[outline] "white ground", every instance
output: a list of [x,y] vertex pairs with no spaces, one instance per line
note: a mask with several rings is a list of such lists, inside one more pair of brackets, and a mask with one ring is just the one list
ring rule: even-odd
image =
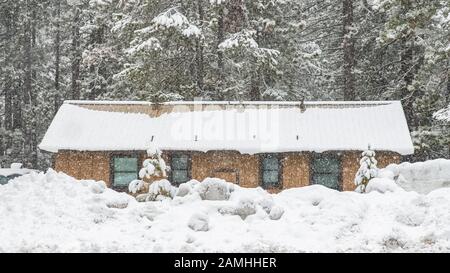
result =
[[[78,181],[64,174],[50,170],[46,173],[25,175],[0,188],[0,252],[192,252],[344,252],[450,252],[450,188],[437,189],[426,195],[405,191],[397,187],[391,179],[376,179],[369,189],[370,193],[339,192],[320,186],[315,186],[286,190],[279,194],[269,194],[261,189],[244,189],[236,186],[228,201],[201,201],[198,188],[185,187],[186,196],[154,202],[139,203],[125,193],[119,193],[105,188],[103,182],[87,181]],[[242,215],[256,208],[256,214],[250,215],[244,220],[233,212],[237,208]]]

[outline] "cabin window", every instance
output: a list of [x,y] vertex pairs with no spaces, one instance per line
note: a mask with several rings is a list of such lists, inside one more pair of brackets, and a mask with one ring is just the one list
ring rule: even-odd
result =
[[113,187],[123,188],[127,187],[130,182],[138,178],[138,158],[130,156],[113,156]]
[[280,186],[280,171],[281,167],[280,160],[277,155],[264,155],[262,158],[261,163],[261,167],[262,187],[265,188],[276,188]]
[[171,180],[174,185],[180,185],[178,184],[184,183],[190,180],[190,174],[189,169],[190,163],[190,159],[189,155],[185,154],[180,154],[176,153],[171,155]]
[[312,183],[322,185],[336,190],[340,190],[340,160],[337,154],[320,154],[315,156],[313,160],[312,169]]

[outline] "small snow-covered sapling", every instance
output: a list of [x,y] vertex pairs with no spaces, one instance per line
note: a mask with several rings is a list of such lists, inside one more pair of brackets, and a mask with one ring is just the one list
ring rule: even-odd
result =
[[367,185],[371,179],[376,177],[378,173],[377,162],[375,158],[375,151],[371,150],[370,144],[368,150],[364,151],[360,160],[360,168],[356,174],[354,182],[356,186],[355,191],[364,193]]

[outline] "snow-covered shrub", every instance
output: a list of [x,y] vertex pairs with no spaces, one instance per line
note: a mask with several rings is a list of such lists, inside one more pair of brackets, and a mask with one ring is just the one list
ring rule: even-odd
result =
[[208,231],[209,229],[209,219],[207,215],[202,213],[196,213],[192,215],[188,222],[188,227],[195,231]]
[[256,213],[256,207],[255,203],[252,199],[248,198],[241,198],[239,201],[237,206],[235,210],[235,214],[238,215],[244,220],[250,215],[252,215]]
[[206,178],[203,182],[199,183],[195,188],[195,189],[199,194],[203,200],[228,200],[232,191],[234,190],[234,184],[226,182],[225,180],[217,178]]
[[141,180],[134,180],[132,181],[131,181],[128,187],[129,192],[135,194],[140,191],[144,188],[145,182]]
[[149,189],[147,201],[153,201],[160,200],[166,198],[171,198],[174,196],[176,189],[171,184],[168,180],[164,179],[163,180],[155,181],[150,184]]
[[355,191],[360,192],[365,192],[368,182],[373,178],[377,176],[378,169],[377,166],[377,161],[375,158],[375,151],[371,150],[369,145],[369,149],[365,151],[362,153],[362,157],[360,161],[360,167],[356,175],[354,182],[357,187],[356,187]]
[[195,192],[194,189],[200,182],[194,179],[191,180],[186,182],[179,185],[178,188],[178,189],[175,195],[179,197],[183,197],[191,194]]
[[258,203],[259,207],[260,205],[264,211],[268,214],[271,212],[272,208],[274,205],[273,199],[269,196],[268,197],[260,199],[260,201]]
[[188,195],[191,191],[192,189],[190,185],[186,183],[183,183],[179,185],[178,190],[176,196],[184,197],[184,196]]
[[149,194],[147,193],[143,193],[145,194],[139,194],[135,197],[138,202],[147,202],[148,198],[149,200]]
[[224,205],[218,208],[218,212],[223,215],[236,215],[236,207],[232,205],[228,204],[226,205]]
[[368,193],[374,191],[381,192],[379,193],[393,192],[398,190],[399,188],[393,180],[385,178],[374,178],[369,181],[369,182],[365,188],[365,192]]
[[269,218],[272,220],[279,220],[282,216],[284,213],[284,209],[282,207],[278,206],[273,206],[271,210],[270,209]]

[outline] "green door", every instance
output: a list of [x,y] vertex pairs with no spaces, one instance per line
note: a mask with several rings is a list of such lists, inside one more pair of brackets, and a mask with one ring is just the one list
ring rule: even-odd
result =
[[312,170],[313,175],[312,182],[314,184],[319,184],[328,187],[332,189],[338,190],[340,189],[339,185],[340,185],[339,181],[340,175],[340,161],[338,155],[328,154],[322,154],[315,157],[313,161]]

